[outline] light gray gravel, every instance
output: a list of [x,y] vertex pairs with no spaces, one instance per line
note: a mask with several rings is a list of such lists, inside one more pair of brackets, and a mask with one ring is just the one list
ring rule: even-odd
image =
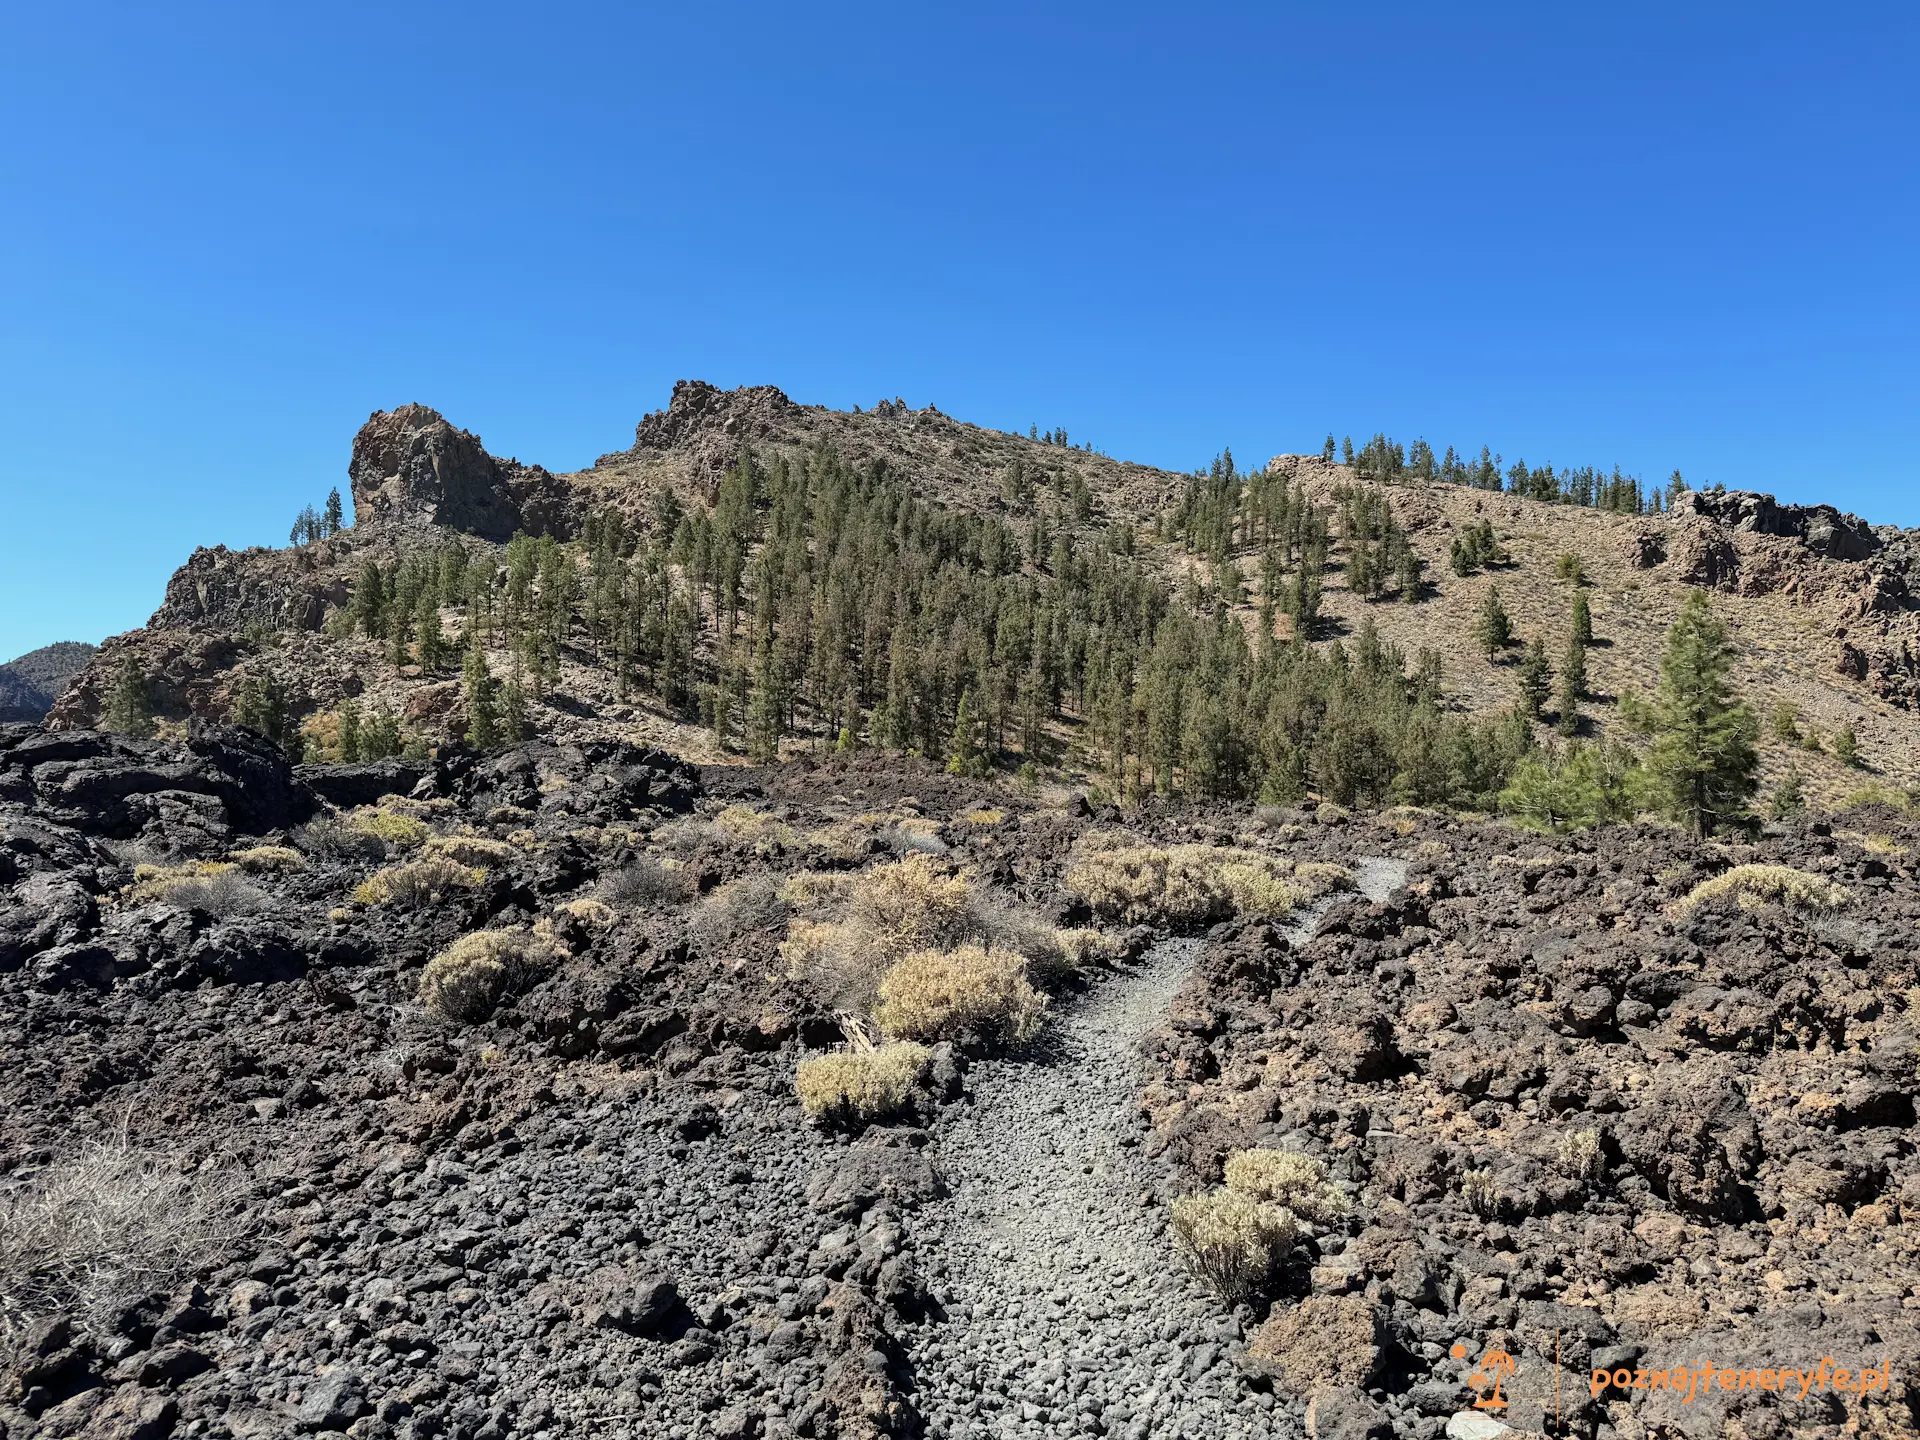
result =
[[[941,1124],[937,1146],[951,1194],[916,1217],[916,1237],[947,1318],[909,1333],[917,1402],[935,1437],[1110,1435],[1221,1439],[1302,1434],[1299,1418],[1271,1396],[1243,1386],[1229,1352],[1243,1337],[1239,1323],[1175,1267],[1167,1240],[1160,1167],[1140,1154],[1144,1131],[1135,1114],[1140,1042],[1158,1023],[1198,957],[1202,942],[1186,938],[1158,945],[1137,969],[1103,980],[1078,1003],[1056,1015],[1041,1042],[1023,1056],[982,1062],[968,1077],[974,1100]],[[1404,861],[1362,860],[1356,880],[1370,899],[1381,899],[1405,879]],[[1296,921],[1296,934],[1309,934],[1325,907],[1316,907]]]

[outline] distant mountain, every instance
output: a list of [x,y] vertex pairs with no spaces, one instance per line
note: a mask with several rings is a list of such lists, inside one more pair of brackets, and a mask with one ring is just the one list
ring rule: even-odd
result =
[[35,721],[43,718],[66,688],[73,676],[85,667],[98,648],[90,643],[68,641],[55,643],[30,652],[0,667],[0,721]]

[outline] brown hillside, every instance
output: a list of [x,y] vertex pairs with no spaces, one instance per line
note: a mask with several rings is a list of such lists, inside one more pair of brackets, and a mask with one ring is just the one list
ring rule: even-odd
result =
[[[1187,476],[976,426],[894,400],[856,413],[797,404],[771,386],[723,391],[700,381],[678,382],[669,407],[640,421],[633,446],[568,475],[489,455],[479,438],[420,405],[374,415],[354,440],[349,468],[358,524],[333,538],[290,550],[198,550],[173,579],[148,626],[109,641],[61,699],[50,722],[65,729],[97,722],[124,656],[138,658],[163,718],[225,715],[244,676],[265,670],[278,677],[296,714],[328,708],[349,695],[386,703],[427,739],[450,737],[462,723],[457,681],[392,665],[378,643],[330,636],[326,618],[348,600],[351,576],[368,556],[387,561],[450,530],[489,546],[522,529],[567,538],[604,506],[641,518],[664,488],[692,506],[711,505],[722,473],[745,446],[765,460],[830,446],[860,466],[882,466],[929,501],[1019,521],[1010,478],[1018,468],[1033,492],[1063,500],[1078,486],[1092,497],[1077,528],[1090,533],[1122,521],[1140,527],[1142,555],[1171,571],[1200,563],[1173,545],[1152,542],[1150,528],[1186,488]],[[1872,776],[1846,771],[1830,756],[1770,738],[1765,743],[1769,777],[1795,763],[1816,793],[1835,799],[1870,778],[1903,785],[1917,780],[1914,703],[1920,696],[1920,566],[1912,535],[1819,507],[1791,507],[1748,493],[1687,495],[1672,514],[1635,517],[1450,486],[1387,486],[1395,512],[1426,564],[1427,590],[1417,605],[1362,600],[1345,591],[1338,545],[1325,574],[1325,644],[1356,631],[1367,615],[1394,644],[1439,651],[1449,692],[1465,709],[1503,708],[1515,695],[1512,660],[1490,665],[1469,638],[1486,587],[1497,583],[1521,638],[1541,637],[1555,662],[1564,646],[1572,592],[1553,576],[1560,555],[1577,554],[1587,577],[1596,638],[1584,727],[1608,729],[1620,693],[1653,685],[1663,633],[1688,586],[1707,585],[1744,653],[1739,679],[1764,717],[1778,701],[1798,708],[1804,730],[1825,739],[1851,723]],[[570,652],[555,692],[534,717],[541,731],[575,738],[607,734],[704,754],[704,732],[644,702],[616,703],[610,677]],[[1456,578],[1446,560],[1455,535],[1490,520],[1510,559],[1489,573]],[[1280,456],[1270,463],[1326,504],[1354,472],[1318,457]]]

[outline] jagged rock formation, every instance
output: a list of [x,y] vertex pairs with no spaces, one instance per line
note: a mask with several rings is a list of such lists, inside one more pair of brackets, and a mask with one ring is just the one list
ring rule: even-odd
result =
[[83,669],[96,650],[95,646],[82,642],[59,642],[28,653],[0,667],[0,722],[35,721],[45,716],[76,674]]
[[456,428],[427,406],[412,404],[373,414],[354,438],[349,469],[356,521],[385,525],[420,523],[444,526],[488,540],[505,541],[517,531],[568,536],[575,520],[569,488],[542,468],[488,455],[477,435]]

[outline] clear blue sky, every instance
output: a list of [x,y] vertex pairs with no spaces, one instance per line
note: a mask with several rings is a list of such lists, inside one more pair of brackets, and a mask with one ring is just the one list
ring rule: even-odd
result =
[[1918,524],[1920,15],[1911,4],[1022,6],[357,5],[5,5],[0,29],[0,657],[60,638],[92,639],[142,623],[194,544],[283,543],[294,512],[341,484],[352,433],[371,411],[418,399],[479,433],[493,451],[570,469],[623,445],[678,377],[780,385],[797,399],[843,407],[897,395],[996,427],[1061,426],[1112,454],[1187,469],[1229,444],[1243,463],[1375,429],[1563,465],[1590,463],[1832,501],[1876,519]]

